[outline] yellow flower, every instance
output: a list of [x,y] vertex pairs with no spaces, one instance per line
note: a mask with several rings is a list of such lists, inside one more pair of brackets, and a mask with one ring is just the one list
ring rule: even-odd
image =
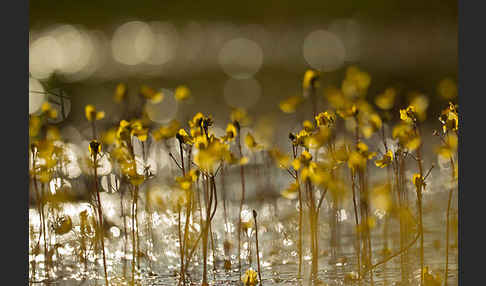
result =
[[246,126],[251,123],[249,122],[251,121],[249,116],[247,114],[246,110],[241,108],[233,108],[230,115],[230,118],[232,122],[239,122],[237,123],[241,126]]
[[291,200],[297,198],[299,185],[297,182],[293,182],[289,187],[281,192],[281,195],[285,198]]
[[260,150],[263,146],[257,143],[254,138],[252,134],[248,132],[245,138],[245,143],[248,148],[252,151]]
[[29,117],[29,137],[35,137],[38,135],[42,125],[42,123],[41,119],[37,116],[32,115],[30,116]]
[[95,157],[101,152],[101,143],[100,143],[96,140],[92,140],[89,144],[89,150],[91,155]]
[[412,178],[412,182],[418,190],[419,189],[424,188],[426,185],[425,180],[420,174],[416,173],[417,174],[414,174]]
[[391,150],[387,150],[389,151],[385,154],[384,154],[382,158],[375,161],[375,165],[380,168],[383,168],[389,165],[393,160],[393,153]]
[[289,156],[285,155],[286,154],[281,153],[281,151],[275,148],[269,151],[270,155],[273,159],[279,168],[287,169],[290,165],[290,160]]
[[454,99],[457,95],[457,85],[453,79],[449,78],[444,78],[444,79],[440,81],[437,87],[437,91],[439,95],[440,96],[445,99],[448,100]]
[[318,127],[323,126],[330,127],[334,125],[336,117],[334,113],[331,111],[325,111],[327,112],[322,112],[318,114],[315,118]]
[[356,116],[358,113],[358,109],[356,105],[354,104],[350,105],[349,104],[346,108],[340,109],[339,109],[335,112],[340,116],[345,119],[347,118]]
[[59,140],[61,139],[60,132],[58,128],[54,126],[48,126],[47,128],[46,135],[46,139],[49,140],[54,141]]
[[375,104],[380,108],[384,110],[388,110],[392,109],[394,105],[397,92],[394,88],[386,88],[384,92],[378,95],[375,99]]
[[407,148],[408,150],[413,151],[417,149],[421,144],[421,140],[419,136],[418,137],[415,131],[414,131],[412,126],[406,123],[402,123],[395,126],[392,132],[392,137],[395,139],[399,138],[398,139],[400,144]]
[[308,89],[317,87],[318,86],[319,72],[314,70],[307,70],[304,75],[303,81],[303,85],[304,91],[308,90]]
[[299,105],[303,102],[302,98],[298,96],[292,96],[280,102],[279,106],[281,110],[285,113],[294,113]]
[[375,113],[370,113],[372,114],[366,114],[366,120],[365,124],[361,127],[361,131],[365,137],[366,138],[370,138],[374,132],[378,131],[382,126],[382,121],[379,115]]
[[153,138],[157,141],[162,140],[166,140],[175,136],[176,136],[180,126],[179,122],[176,120],[172,120],[167,124],[169,125],[162,126],[158,129],[152,132]]
[[329,172],[326,170],[326,166],[322,164],[314,162],[309,162],[306,166],[302,168],[301,175],[303,181],[304,179],[304,181],[308,179],[314,184],[318,186],[326,186],[329,182],[331,177]]
[[243,282],[244,286],[256,286],[258,282],[257,276],[257,272],[250,268],[251,269],[246,270],[245,274],[242,276],[241,281]]
[[409,123],[413,123],[416,122],[417,119],[415,107],[412,104],[405,109],[400,109],[400,119],[405,122]]
[[331,134],[331,130],[327,127],[326,126],[322,126],[318,128],[317,132],[315,132],[309,135],[304,137],[303,141],[304,143],[303,145],[311,149],[317,149],[323,146],[328,140]]
[[366,159],[372,159],[375,155],[376,157],[376,152],[371,152],[367,151],[369,150],[368,146],[364,143],[362,142],[358,142],[357,147],[357,151],[364,156],[365,156]]
[[161,91],[157,92],[153,89],[145,85],[142,85],[140,89],[140,92],[143,97],[147,99],[152,103],[154,104],[158,103],[162,101],[164,97],[164,95]]
[[[179,141],[179,142],[190,145],[194,142],[190,137],[185,130],[181,128],[177,133],[175,136]],[[201,137],[203,136],[198,136]]]
[[308,132],[312,132],[314,129],[315,128],[312,122],[308,120],[304,120],[306,121],[303,121],[302,126],[304,130]]
[[44,102],[41,107],[41,109],[42,113],[47,115],[47,117],[53,119],[57,118],[57,110],[52,108],[48,102]]
[[148,134],[148,128],[144,128],[141,120],[133,120],[131,123],[131,135],[136,137],[141,141],[143,142],[147,140]]
[[377,209],[387,212],[391,210],[393,205],[393,201],[391,193],[391,188],[390,184],[386,183],[382,184],[379,184],[373,187],[371,194],[371,202],[373,206]]
[[454,132],[458,130],[458,123],[459,119],[458,117],[457,106],[455,105],[451,102],[449,102],[449,104],[448,108],[444,109],[441,114],[439,118],[440,123],[441,121],[443,132],[446,133],[450,130],[450,131],[454,131]]
[[357,97],[361,97],[365,95],[370,84],[371,78],[369,74],[360,70],[356,66],[351,66],[346,70],[346,74],[345,78],[342,83],[341,89],[344,95],[349,98]]
[[312,159],[312,155],[308,152],[307,151],[303,151],[299,157],[295,159],[292,163],[292,165],[295,170],[299,170],[302,165],[306,166],[307,165],[309,164]]
[[225,157],[226,159],[229,152],[229,146],[223,143],[217,139],[212,139],[207,145],[207,147],[199,149],[194,159],[195,163],[203,170],[211,174],[214,170],[215,164],[221,162]]
[[147,140],[148,136],[148,128],[144,128],[143,125],[142,120],[138,119],[136,119],[131,121],[121,120],[116,134],[117,139],[122,141],[129,142],[130,140],[130,136],[134,136],[138,138],[139,140],[143,142]]
[[429,101],[427,97],[422,94],[416,92],[411,94],[413,98],[410,103],[410,106],[413,106],[415,109],[415,113],[418,120],[423,121],[426,119],[426,112],[429,105]]
[[439,155],[440,156],[446,159],[450,158],[454,155],[457,150],[458,144],[458,136],[454,133],[450,133],[445,137],[444,144],[437,148],[436,151]]
[[133,186],[137,186],[141,185],[144,181],[145,180],[145,176],[144,175],[140,175],[135,172],[136,173],[132,173],[129,177],[129,180],[130,182]]
[[189,99],[191,94],[191,93],[188,87],[181,85],[182,86],[178,86],[175,91],[174,96],[177,101],[185,101]]
[[199,174],[197,170],[193,169],[188,172],[182,177],[177,177],[176,180],[179,185],[180,188],[187,191],[188,189],[189,191],[192,187],[192,184],[196,181]]
[[105,115],[104,111],[99,111],[99,113],[93,105],[86,105],[85,108],[85,116],[88,121],[94,121],[103,119],[105,116]]
[[234,140],[236,138],[237,134],[237,129],[235,125],[231,123],[230,122],[227,126],[226,131],[226,136],[222,139],[225,141],[230,142]]
[[125,99],[126,95],[127,89],[126,85],[122,83],[119,83],[116,87],[115,89],[114,98],[113,98],[116,103],[120,103],[121,102]]

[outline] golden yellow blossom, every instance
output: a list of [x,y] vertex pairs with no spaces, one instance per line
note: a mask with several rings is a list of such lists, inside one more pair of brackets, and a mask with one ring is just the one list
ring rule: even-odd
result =
[[269,151],[270,155],[273,159],[279,168],[283,168],[285,169],[289,167],[291,162],[289,156],[284,154],[279,150],[275,148]]
[[176,120],[172,120],[167,124],[168,125],[162,126],[158,129],[153,131],[152,134],[155,140],[157,141],[162,140],[166,140],[175,136],[176,136],[180,126],[179,122]]
[[453,79],[449,78],[443,78],[439,83],[437,87],[437,89],[438,95],[447,100],[451,100],[457,97],[458,92],[457,91],[457,85],[455,81]]
[[230,118],[232,122],[239,122],[237,123],[241,126],[247,126],[249,123],[250,125],[251,120],[247,113],[245,109],[239,108],[233,108],[230,115]]
[[392,109],[394,105],[397,92],[395,88],[386,88],[384,92],[378,95],[375,99],[375,103],[379,108],[384,110],[388,110]]
[[444,139],[444,144],[443,144],[436,149],[436,151],[439,155],[440,156],[446,159],[453,157],[457,150],[458,144],[458,138],[457,134],[453,133],[449,133]]
[[186,86],[183,85],[176,87],[175,91],[174,96],[177,101],[185,101],[189,99],[191,94],[190,89]]
[[458,129],[458,123],[459,119],[458,117],[457,106],[455,105],[451,102],[449,102],[449,104],[448,108],[444,109],[441,113],[439,120],[441,122],[443,131],[445,133],[449,131],[454,131],[455,133]]
[[97,111],[95,107],[92,105],[86,105],[85,108],[85,116],[88,121],[92,121],[104,119],[105,115],[104,111]]
[[257,272],[250,268],[251,269],[246,270],[245,274],[242,276],[241,281],[242,281],[244,286],[256,286],[258,282],[257,276]]
[[113,98],[116,103],[120,103],[121,102],[125,99],[127,91],[127,88],[125,84],[121,83],[118,83],[115,89],[114,98]]
[[245,145],[252,151],[254,151],[262,149],[263,146],[259,144],[255,141],[254,137],[249,131],[245,137]]
[[297,198],[299,185],[297,182],[292,182],[289,187],[281,192],[281,195],[285,198],[291,200]]
[[426,185],[425,180],[420,174],[416,173],[417,174],[414,174],[412,178],[412,182],[415,186],[417,189],[424,188]]
[[314,88],[318,86],[319,72],[314,70],[310,70],[310,69],[304,73],[303,84],[304,91],[305,91],[311,88],[311,87]]
[[318,127],[323,126],[330,127],[334,125],[336,118],[335,114],[331,111],[325,111],[327,112],[322,112],[315,116],[315,120],[317,123],[317,125]]
[[148,99],[151,103],[155,104],[160,102],[163,100],[164,96],[164,94],[160,91],[158,92],[153,89],[152,88],[145,85],[142,85],[140,89],[140,93],[144,98]]
[[388,150],[383,156],[381,159],[377,159],[375,162],[375,165],[380,168],[383,168],[389,165],[390,165],[393,160],[393,152],[390,150]]
[[279,105],[280,109],[285,113],[294,113],[299,105],[301,104],[303,100],[301,97],[297,96],[293,96],[286,98],[287,99],[281,101]]
[[41,109],[42,113],[47,115],[47,117],[53,119],[57,118],[58,114],[57,115],[57,110],[51,107],[51,106],[48,102],[44,102],[41,107]]

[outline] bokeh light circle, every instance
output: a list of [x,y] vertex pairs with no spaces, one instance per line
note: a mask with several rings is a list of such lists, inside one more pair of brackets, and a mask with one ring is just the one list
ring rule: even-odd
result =
[[255,42],[251,40],[243,38],[236,38],[238,39],[233,39],[225,43],[221,49],[218,57],[218,61],[225,73],[234,78],[239,79],[246,79],[252,77],[261,68],[263,61],[263,52],[261,47]]
[[308,64],[315,69],[327,72],[333,71],[341,67],[344,62],[346,54],[345,53],[345,48],[341,40],[334,34],[324,30],[317,30],[310,33],[305,39],[303,45],[303,55]]
[[150,57],[154,44],[154,35],[149,25],[143,22],[137,21],[133,21],[121,25],[115,32],[112,39],[112,51],[114,59],[118,62],[127,65],[136,65],[142,63]]

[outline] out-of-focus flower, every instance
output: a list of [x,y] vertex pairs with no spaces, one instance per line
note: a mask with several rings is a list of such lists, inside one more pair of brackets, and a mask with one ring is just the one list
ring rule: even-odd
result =
[[50,104],[48,102],[44,102],[41,107],[41,111],[43,115],[44,114],[48,116],[46,117],[53,119],[57,118],[58,114],[56,109],[52,108]]
[[399,143],[406,148],[411,151],[415,150],[419,147],[421,143],[421,139],[416,133],[412,125],[402,122],[394,127],[392,131],[392,136],[394,139],[398,139]]
[[179,177],[176,178],[176,182],[177,182],[180,188],[187,191],[191,189],[194,182],[196,182],[197,179],[199,175],[199,172],[195,169],[191,169],[190,171],[185,174],[185,176]]
[[451,100],[457,97],[458,92],[457,91],[457,85],[455,81],[453,79],[449,78],[443,78],[439,83],[437,87],[437,92],[439,96],[447,100]]
[[442,125],[443,132],[446,133],[449,131],[454,131],[455,133],[458,129],[458,121],[459,121],[457,109],[457,105],[455,105],[451,102],[449,102],[449,106],[441,112],[439,119]]
[[167,125],[163,126],[162,126],[158,129],[154,130],[152,133],[153,136],[156,141],[162,140],[166,140],[175,136],[176,136],[177,133],[180,127],[180,123],[176,120],[171,120]]
[[264,146],[256,142],[254,137],[249,131],[245,137],[245,145],[252,151],[254,151],[261,150],[263,147]]
[[237,123],[241,126],[246,126],[250,124],[251,120],[249,116],[248,115],[246,110],[241,108],[233,108],[230,115],[230,118],[232,122],[239,122]]
[[152,88],[145,85],[142,85],[140,89],[140,93],[141,95],[152,103],[154,104],[158,103],[162,101],[164,97],[164,94],[160,91],[158,92],[156,91]]
[[191,95],[190,89],[186,86],[182,85],[175,88],[174,98],[178,101],[185,101],[189,99]]
[[269,151],[270,155],[273,159],[277,166],[277,167],[286,169],[287,168],[290,166],[291,160],[290,162],[290,158],[288,155],[284,154],[278,149],[274,148]]
[[342,82],[341,89],[343,93],[346,97],[351,98],[361,97],[365,96],[368,88],[371,82],[371,78],[369,74],[365,72],[360,70],[357,66],[349,66],[346,71],[346,76]]
[[297,96],[291,96],[281,101],[279,104],[280,109],[285,113],[294,113],[299,105],[301,104],[303,100],[301,97]]
[[223,138],[223,141],[228,142],[229,142],[233,141],[236,137],[238,133],[237,131],[237,127],[232,123],[229,123],[227,126],[226,130],[226,134]]
[[415,106],[411,105],[410,105],[405,109],[400,109],[400,119],[405,122],[408,123],[415,123],[417,120],[417,116]]
[[[184,129],[181,128],[176,134],[175,136],[179,141],[180,142],[185,144],[192,145],[194,141],[192,139],[187,133]],[[201,135],[200,137],[202,137]]]
[[299,185],[297,182],[292,182],[289,187],[282,191],[281,194],[284,198],[291,200],[297,198]]
[[308,96],[308,91],[311,89],[316,89],[314,88],[318,87],[318,82],[320,75],[318,71],[309,69],[304,73],[303,82],[304,96]]
[[127,88],[125,84],[124,83],[120,83],[116,86],[113,99],[116,103],[120,103],[121,102],[125,99],[127,92]]
[[258,282],[257,276],[257,272],[250,268],[251,269],[246,270],[245,274],[242,276],[241,281],[243,282],[244,286],[256,286]]
[[137,119],[135,119],[131,121],[121,120],[118,128],[116,137],[119,140],[127,142],[130,142],[131,138],[131,136],[135,136],[136,137],[141,141],[143,142],[147,140],[148,136],[148,128],[144,128],[142,121],[143,120]]
[[389,165],[390,165],[393,160],[393,152],[390,150],[388,150],[383,156],[381,159],[377,159],[375,162],[375,165],[380,168],[383,168]]
[[375,99],[375,104],[381,109],[385,110],[389,110],[393,108],[395,101],[395,100],[397,93],[396,89],[392,88],[386,88],[384,92],[378,95]]
[[85,116],[88,121],[94,121],[103,119],[105,116],[105,115],[104,111],[97,111],[95,107],[92,105],[86,105],[85,108]]
[[423,122],[426,118],[427,113],[426,112],[429,105],[429,101],[427,97],[424,95],[420,93],[414,92],[415,93],[411,93],[412,100],[410,102],[410,106],[413,106],[415,109],[415,113],[418,120]]
[[318,127],[322,126],[331,127],[334,125],[336,118],[335,114],[331,111],[326,111],[318,114],[315,118]]
[[453,133],[450,133],[445,136],[443,144],[436,149],[436,151],[438,155],[446,159],[452,158],[456,152],[457,151],[458,143],[458,138],[457,134]]
[[417,174],[414,174],[412,178],[412,182],[415,186],[418,189],[425,188],[426,185],[425,180],[420,174],[416,173]]

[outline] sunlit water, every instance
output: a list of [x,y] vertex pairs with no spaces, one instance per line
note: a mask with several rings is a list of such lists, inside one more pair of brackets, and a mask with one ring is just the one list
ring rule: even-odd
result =
[[[243,213],[243,220],[251,220],[251,208],[258,211],[259,240],[263,285],[309,285],[311,257],[308,237],[304,236],[304,252],[303,279],[297,279],[298,264],[297,247],[298,234],[296,202],[278,198],[266,198],[263,202],[257,192],[249,194]],[[142,197],[139,210],[140,263],[135,280],[141,285],[178,285],[179,245],[177,234],[177,214],[167,211],[151,213],[152,231],[148,227],[148,217],[144,210],[144,201]],[[86,265],[80,261],[76,254],[80,246],[78,212],[90,208],[88,203],[64,204],[59,212],[73,217],[73,230],[63,235],[50,234],[51,245],[59,246],[53,256],[53,266],[48,277],[56,285],[104,285],[103,266],[100,253],[96,257],[90,251]],[[354,285],[359,283],[349,278],[356,269],[355,233],[352,205],[348,204],[339,211],[339,232],[336,247],[331,247],[330,211],[326,202],[320,214],[320,238],[319,279],[326,285]],[[241,277],[238,270],[236,224],[237,220],[238,202],[239,190],[237,195],[231,195],[227,202],[228,224],[225,228],[221,198],[212,226],[215,262],[213,258],[211,240],[209,243],[208,264],[210,285],[239,285]],[[111,285],[130,285],[132,252],[131,238],[130,201],[127,195],[124,199],[126,222],[128,231],[125,243],[123,220],[120,215],[120,197],[118,193],[102,193],[103,208],[105,215],[105,245]],[[447,191],[431,191],[424,196],[424,232],[425,264],[435,273],[439,273],[443,278],[445,266],[445,211],[447,204]],[[373,285],[419,285],[420,278],[419,247],[418,241],[408,252],[409,284],[403,283],[399,256],[376,268],[373,273]],[[372,260],[375,264],[383,259],[384,238],[382,214],[375,212],[376,224],[372,231]],[[242,231],[242,272],[249,268],[257,269],[255,251],[254,230],[250,236]],[[457,285],[457,234],[451,229],[449,256],[449,285]],[[191,261],[186,285],[200,285],[202,276],[202,253],[199,247]],[[392,218],[389,222],[388,246],[393,254],[399,250],[399,229],[397,220]],[[30,241],[31,280],[32,276],[32,248],[38,241],[39,218],[36,209],[30,209],[30,224],[34,232],[34,239]],[[43,241],[41,237],[40,253],[37,257],[35,281],[46,281],[43,269]],[[230,251],[232,271],[224,270],[224,255],[223,243],[226,236],[233,246]],[[191,222],[199,231],[199,215],[197,211]],[[409,198],[414,211],[415,199],[410,191]],[[361,284],[370,285],[369,275]],[[308,234],[308,225],[304,223],[304,232]],[[126,279],[122,278],[125,269]]]

